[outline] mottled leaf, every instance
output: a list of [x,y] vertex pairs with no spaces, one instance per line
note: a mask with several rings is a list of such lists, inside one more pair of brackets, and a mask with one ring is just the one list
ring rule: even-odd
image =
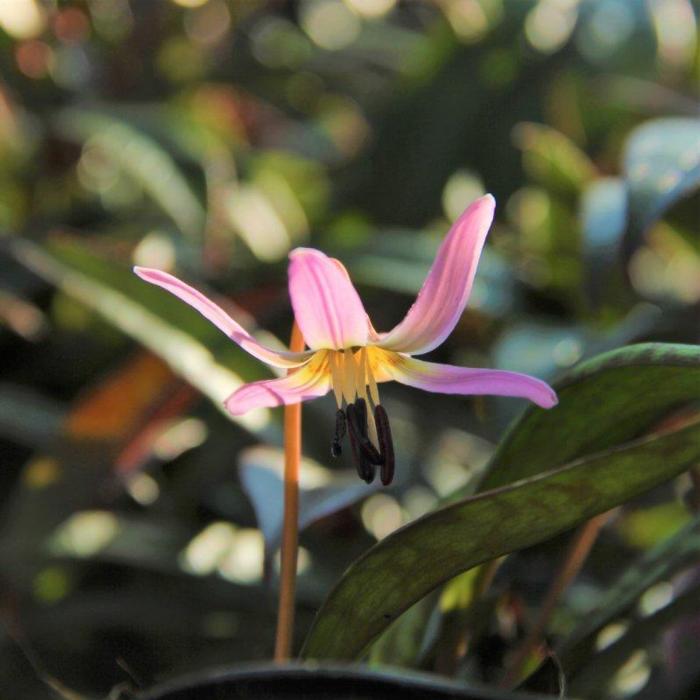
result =
[[404,611],[440,584],[459,573],[487,560],[535,544],[613,507],[677,475],[700,456],[700,421],[681,429],[629,442],[528,479],[460,501],[428,515],[393,533],[354,562],[326,600],[307,639],[303,654],[307,658],[354,659],[361,655],[368,644]]
[[500,444],[480,484],[480,490],[490,489],[528,477],[578,457],[611,447],[639,435],[674,407],[700,397],[700,347],[677,344],[647,343],[617,349],[584,362],[563,376],[555,385],[560,403],[548,412],[531,405],[512,427]]

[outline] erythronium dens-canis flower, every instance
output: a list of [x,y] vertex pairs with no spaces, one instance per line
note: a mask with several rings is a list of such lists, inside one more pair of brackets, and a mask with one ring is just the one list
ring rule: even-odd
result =
[[545,382],[527,375],[501,370],[461,367],[422,361],[412,357],[431,351],[443,342],[456,325],[467,302],[484,242],[494,216],[495,200],[487,194],[471,204],[448,231],[417,298],[403,320],[389,332],[378,333],[372,325],[343,264],[312,248],[297,248],[290,253],[289,290],[294,315],[308,349],[303,352],[280,351],[262,345],[213,301],[167,272],[139,267],[133,270],[146,281],[162,287],[197,310],[246,351],[269,365],[290,370],[286,377],[254,382],[240,387],[224,402],[231,415],[240,415],[254,408],[291,404],[323,396],[332,390],[337,404],[336,429],[331,448],[334,456],[340,455],[343,436],[348,433],[359,476],[371,483],[379,466],[381,482],[388,484],[393,479],[394,455],[387,413],[380,402],[378,384],[393,380],[419,389],[446,394],[491,394],[525,398],[546,409],[557,404],[556,394]]

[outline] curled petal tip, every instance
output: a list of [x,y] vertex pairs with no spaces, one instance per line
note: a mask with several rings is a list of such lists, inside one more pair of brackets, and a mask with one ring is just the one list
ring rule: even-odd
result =
[[555,407],[559,402],[558,397],[555,391],[546,385],[549,390],[546,395],[536,402],[539,406],[545,409],[549,409]]
[[546,382],[528,375],[502,370],[461,367],[427,362],[404,356],[394,362],[387,368],[392,378],[401,383],[435,393],[473,395],[492,395],[525,398],[543,408],[551,408],[556,405],[558,400],[555,392]]
[[174,281],[183,284],[169,273],[158,269],[139,266],[133,266],[132,271],[139,277],[145,281],[155,284],[159,286],[164,286]]
[[471,203],[458,218],[456,222],[457,226],[461,222],[476,216],[484,216],[488,221],[487,226],[490,224],[495,212],[496,201],[493,195],[489,193],[483,195]]
[[423,354],[440,345],[452,331],[460,318],[468,299],[474,279],[478,262],[495,212],[495,199],[488,193],[471,203],[453,224],[440,247],[434,262],[413,306],[401,323],[380,338],[380,345],[386,349],[409,354]]
[[305,256],[326,257],[322,252],[312,248],[301,246],[303,247],[297,247],[291,250],[288,254],[288,257],[291,261],[292,259]]

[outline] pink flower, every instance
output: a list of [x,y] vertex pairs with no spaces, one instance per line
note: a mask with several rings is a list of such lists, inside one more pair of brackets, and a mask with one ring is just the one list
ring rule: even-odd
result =
[[224,403],[231,414],[240,415],[254,408],[290,404],[319,397],[333,390],[340,414],[343,407],[359,407],[367,415],[366,402],[376,407],[370,418],[357,417],[348,421],[354,449],[360,439],[360,452],[378,465],[375,446],[386,447],[388,425],[382,407],[378,417],[376,409],[380,404],[378,384],[392,380],[424,390],[446,394],[489,394],[527,398],[545,409],[557,404],[556,394],[545,382],[527,375],[500,370],[467,368],[423,361],[412,357],[431,351],[444,341],[458,322],[469,296],[481,251],[494,215],[495,201],[489,194],[472,203],[451,228],[415,301],[403,321],[387,333],[376,333],[343,264],[315,249],[297,248],[290,253],[289,290],[295,317],[309,350],[297,354],[264,347],[216,304],[202,294],[171,275],[154,269],[134,268],[140,277],[167,290],[196,309],[249,353],[270,365],[294,370],[284,377],[250,383],[238,389]]

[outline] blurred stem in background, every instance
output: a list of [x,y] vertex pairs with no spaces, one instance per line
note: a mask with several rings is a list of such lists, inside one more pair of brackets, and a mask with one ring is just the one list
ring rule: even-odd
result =
[[[299,469],[301,454],[301,403],[284,406],[284,434],[285,456],[284,479],[284,515],[281,551],[280,591],[279,598],[277,628],[274,657],[276,662],[284,662],[290,658],[293,636],[298,540],[299,488]],[[302,352],[305,344],[298,324],[294,322],[291,335],[290,348],[291,352]]]
[[571,542],[565,558],[561,563],[539,611],[535,621],[527,636],[517,651],[501,683],[501,687],[508,688],[516,686],[521,681],[531,657],[544,640],[544,636],[553,614],[563,595],[584,565],[601,529],[609,519],[613,511],[607,511],[593,518],[581,526]]

